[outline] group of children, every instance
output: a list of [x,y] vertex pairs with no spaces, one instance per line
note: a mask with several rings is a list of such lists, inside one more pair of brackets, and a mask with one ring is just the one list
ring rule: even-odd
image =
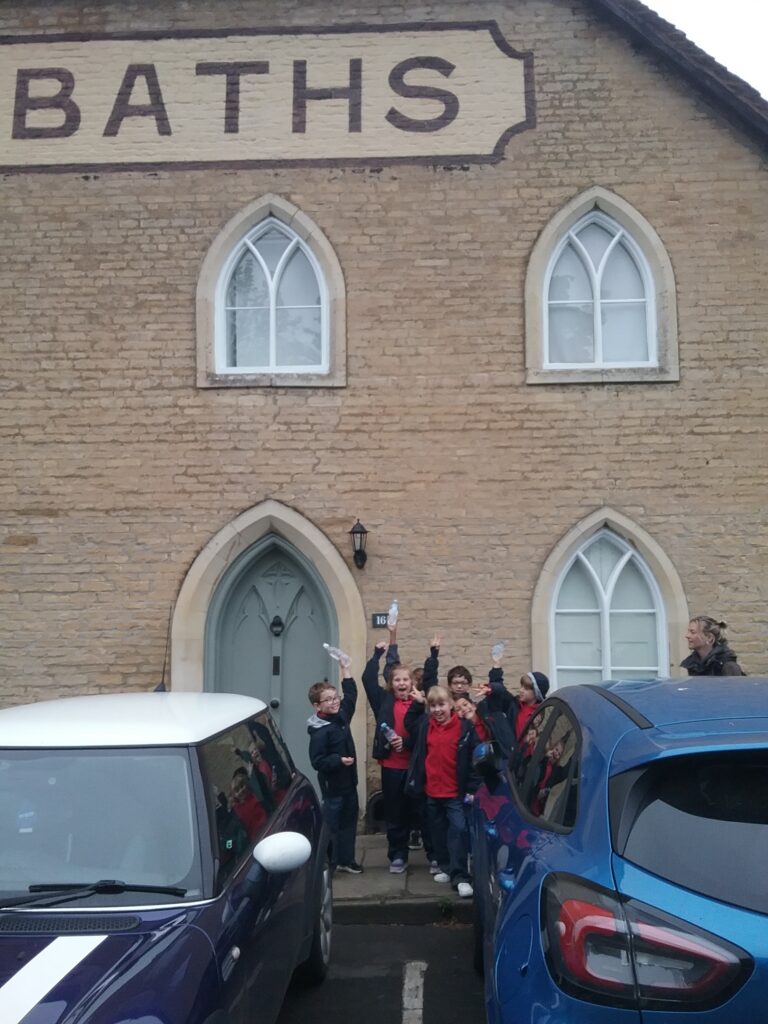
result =
[[[479,779],[472,771],[472,752],[479,742],[494,740],[502,756],[509,759],[523,744],[530,720],[549,689],[549,679],[541,672],[529,672],[520,678],[520,693],[514,696],[504,685],[500,649],[494,648],[488,681],[475,685],[470,670],[458,664],[448,671],[445,687],[438,683],[440,636],[433,637],[423,670],[412,669],[400,661],[395,624],[389,626],[389,640],[377,643],[361,678],[376,724],[372,754],[381,766],[381,790],[391,873],[406,872],[410,850],[423,848],[436,883],[450,883],[462,897],[471,897],[469,811]],[[356,874],[363,870],[354,857],[358,810],[356,754],[349,726],[357,701],[357,685],[349,674],[350,660],[339,652],[343,698],[329,682],[315,683],[308,692],[314,713],[308,721],[311,764],[318,774],[325,816],[331,833],[334,869]],[[386,650],[383,683],[379,681],[381,660]]]

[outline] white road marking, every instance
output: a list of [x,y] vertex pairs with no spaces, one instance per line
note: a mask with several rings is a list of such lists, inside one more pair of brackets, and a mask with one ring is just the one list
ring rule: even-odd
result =
[[62,979],[106,939],[106,935],[72,936],[56,938],[3,985],[0,989],[0,1021],[4,1024],[19,1024],[29,1011],[43,999]]
[[423,1002],[424,976],[427,969],[427,963],[422,961],[412,961],[405,964],[403,980],[402,1019],[402,1024],[422,1024],[423,1016]]

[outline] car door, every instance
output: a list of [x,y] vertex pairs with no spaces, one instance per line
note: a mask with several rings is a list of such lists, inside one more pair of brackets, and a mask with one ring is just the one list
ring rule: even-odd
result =
[[205,925],[213,944],[222,983],[222,1003],[232,1024],[270,1024],[276,1017],[306,934],[306,900],[313,863],[286,874],[265,874],[253,860],[253,848],[268,835],[287,830],[303,833],[316,848],[320,828],[319,811],[308,781],[295,772],[274,723],[266,712],[200,746],[201,766],[208,795],[216,852],[218,897]]

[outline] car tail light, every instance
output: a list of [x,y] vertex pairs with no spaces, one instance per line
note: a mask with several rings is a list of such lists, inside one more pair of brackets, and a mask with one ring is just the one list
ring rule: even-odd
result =
[[644,1009],[702,1010],[721,1005],[748,979],[754,963],[744,950],[687,922],[569,875],[552,875],[545,883],[542,905],[544,947],[550,972],[560,987],[574,996],[593,1002]]

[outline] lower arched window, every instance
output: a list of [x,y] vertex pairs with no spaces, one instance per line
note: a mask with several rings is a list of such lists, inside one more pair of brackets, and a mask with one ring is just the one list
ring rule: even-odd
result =
[[593,683],[612,678],[646,678],[666,674],[666,655],[665,615],[660,591],[647,565],[632,546],[608,529],[602,529],[591,537],[571,558],[554,590],[551,627],[555,683],[559,686],[575,683]]

